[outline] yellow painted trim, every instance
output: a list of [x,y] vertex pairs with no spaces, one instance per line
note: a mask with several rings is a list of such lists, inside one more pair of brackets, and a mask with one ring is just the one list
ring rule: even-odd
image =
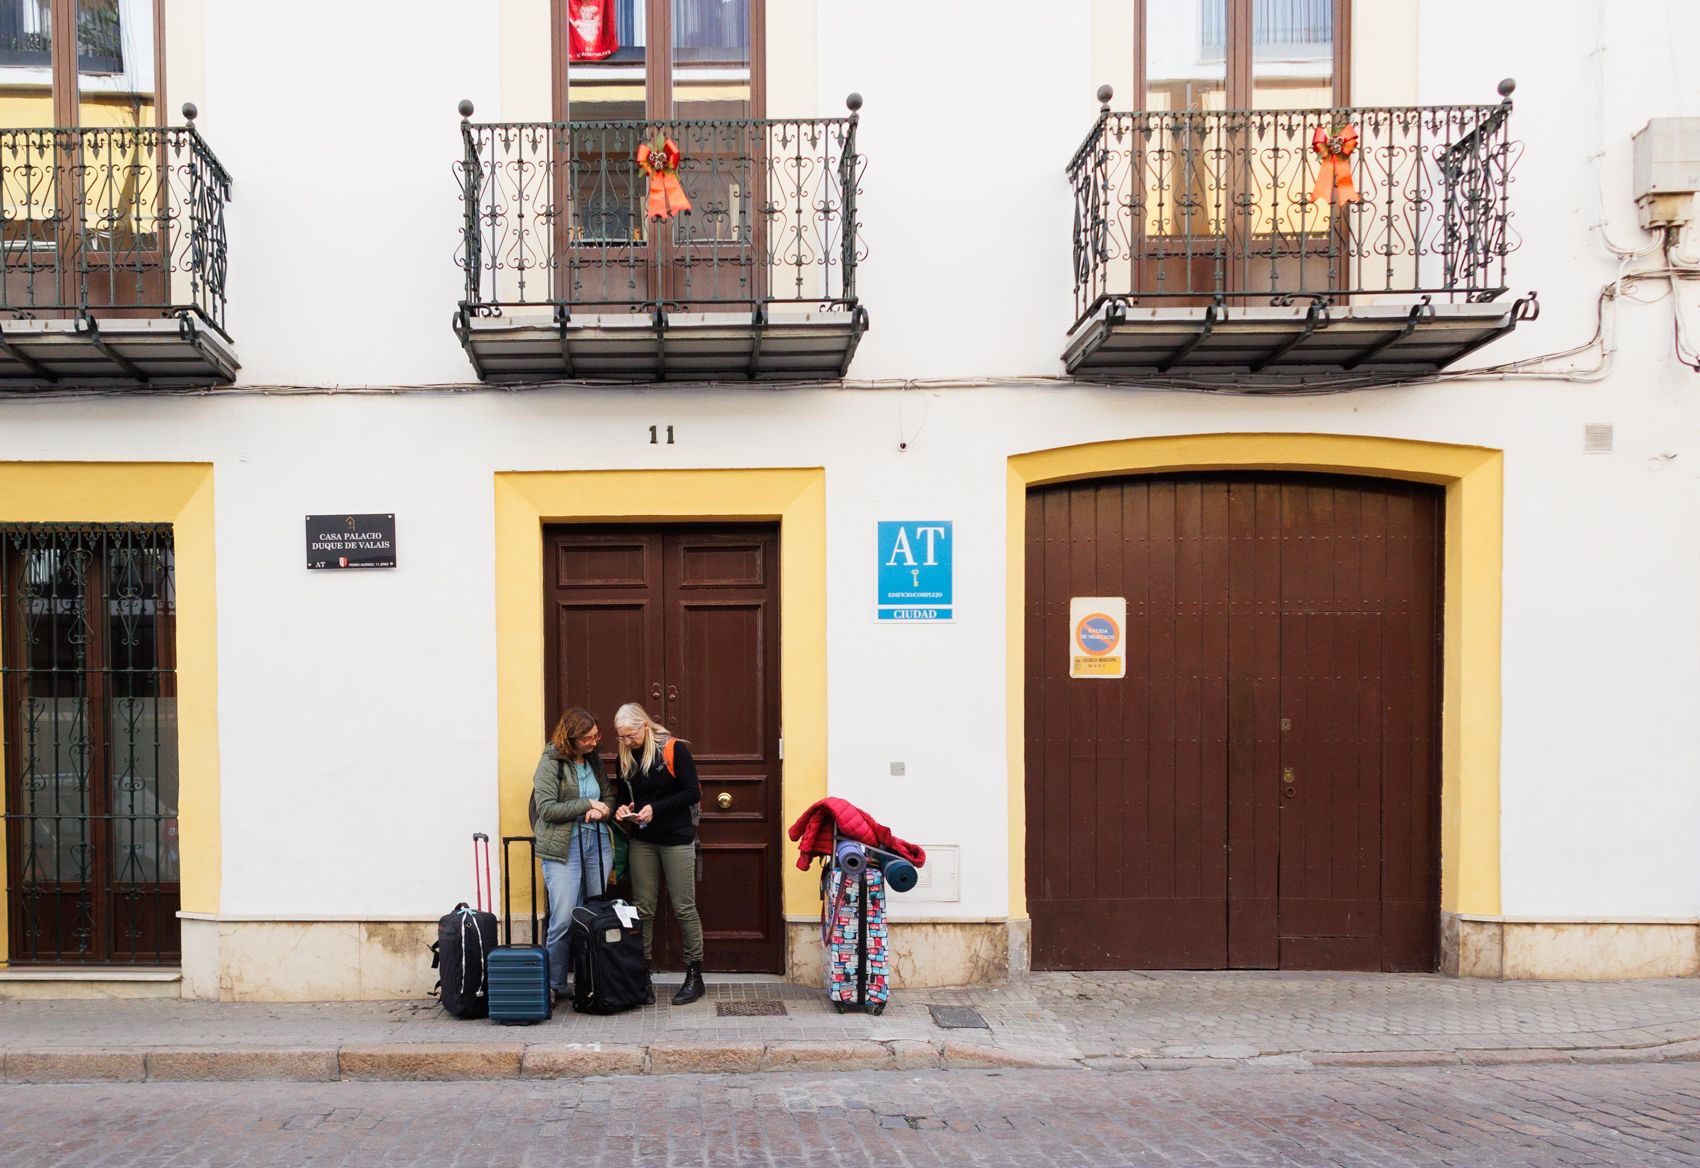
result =
[[[180,792],[181,909],[186,912],[219,912],[221,873],[220,765],[217,723],[217,645],[214,488],[213,466],[199,463],[12,463],[0,463],[0,522],[169,523],[174,531]],[[0,897],[0,963],[7,959],[6,897]],[[4,873],[4,839],[0,836],[0,873]],[[4,762],[5,741],[0,740],[0,765]]]
[[782,823],[774,841],[783,867],[783,913],[800,915],[815,909],[819,886],[790,862],[784,829],[811,803],[827,795],[826,606],[825,472],[822,468],[717,470],[508,472],[495,475],[495,541],[499,823],[503,835],[526,834],[530,782],[546,732],[542,529],[545,524],[567,522],[739,521],[776,520],[780,523],[780,620],[781,722],[785,752],[782,768]]
[[1500,794],[1502,565],[1503,557],[1503,453],[1487,448],[1385,438],[1342,435],[1246,433],[1141,438],[1068,447],[1011,456],[1007,476],[1006,643],[1010,914],[1014,920],[1027,916],[1025,876],[1025,523],[1027,490],[1036,486],[1115,475],[1226,470],[1262,470],[1364,475],[1440,484],[1446,489],[1442,743],[1441,907],[1445,912],[1498,915],[1501,901]]

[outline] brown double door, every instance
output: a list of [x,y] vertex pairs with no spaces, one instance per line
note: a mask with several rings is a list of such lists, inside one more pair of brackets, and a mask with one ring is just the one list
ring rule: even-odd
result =
[[[605,760],[615,766],[613,716],[619,705],[635,700],[689,743],[702,787],[703,879],[697,884],[707,968],[720,971],[781,972],[784,954],[780,891],[780,785],[778,651],[778,532],[774,526],[553,527],[545,532],[546,704],[549,724],[570,704],[589,707],[603,725]],[[662,902],[653,961],[657,969],[681,969],[684,957],[670,907]]]
[[[1036,969],[1235,968],[1433,970],[1438,945],[1440,604],[1443,497],[1439,488],[1381,480],[1273,474],[1239,474],[1098,481],[1034,490],[1027,500],[1026,723],[1027,881]],[[1125,679],[1070,679],[1068,618],[1071,596],[1126,596]]]

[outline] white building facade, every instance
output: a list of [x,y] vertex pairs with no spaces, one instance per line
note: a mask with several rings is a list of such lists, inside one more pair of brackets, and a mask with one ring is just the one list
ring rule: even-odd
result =
[[[760,0],[609,0],[607,41],[575,0],[276,6],[125,0],[153,109],[197,105],[193,132],[110,145],[37,138],[43,196],[1,158],[9,217],[57,226],[9,236],[0,415],[7,920],[0,994],[110,987],[232,1000],[419,996],[437,916],[471,895],[470,834],[524,836],[532,768],[562,707],[635,701],[676,725],[702,760],[708,968],[819,977],[817,873],[799,871],[785,828],[817,798],[842,796],[929,851],[921,887],[890,899],[896,984],[960,984],[1040,968],[1415,968],[1494,978],[1700,975],[1700,231],[1681,192],[1681,133],[1699,118],[1700,13],[1685,5],[1060,0],[1043,8]],[[309,568],[311,516],[392,519],[394,568]],[[939,528],[925,602],[881,594],[892,523]],[[676,142],[691,216],[649,220],[656,192],[633,155],[657,131]],[[1642,227],[1631,137],[1657,118],[1671,123],[1665,195]],[[1085,639],[1072,600],[1117,601],[1110,641]],[[75,152],[130,193],[67,195]],[[45,68],[54,96],[90,66],[62,47]],[[194,139],[213,155],[167,216],[165,187],[187,180]]]

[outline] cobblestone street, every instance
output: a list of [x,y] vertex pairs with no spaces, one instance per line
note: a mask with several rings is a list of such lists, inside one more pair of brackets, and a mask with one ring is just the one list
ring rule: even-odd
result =
[[167,1084],[10,1087],[0,1091],[0,1166],[113,1168],[130,1165],[619,1165],[1029,1165],[1601,1165],[1700,1164],[1700,1066],[1280,1072],[1185,1071],[1132,1075],[1031,1071],[693,1076],[528,1083],[386,1084]]

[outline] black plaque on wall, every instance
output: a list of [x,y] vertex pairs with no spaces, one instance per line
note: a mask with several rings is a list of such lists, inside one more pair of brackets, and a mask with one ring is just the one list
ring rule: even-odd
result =
[[360,514],[307,515],[306,520],[306,567],[312,569],[391,568],[396,567],[395,518],[393,513]]

